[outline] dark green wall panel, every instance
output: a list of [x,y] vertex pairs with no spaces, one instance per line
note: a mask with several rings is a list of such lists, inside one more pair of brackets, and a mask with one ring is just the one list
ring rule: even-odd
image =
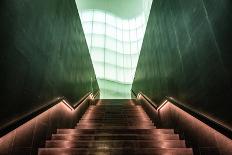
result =
[[0,48],[1,91],[0,122],[2,126],[7,122],[27,113],[40,106],[47,101],[59,96],[65,96],[69,101],[74,102],[78,100],[91,90],[98,91],[98,86],[87,46],[75,2],[74,0],[35,0],[31,1],[25,0],[2,0],[0,7],[0,18],[1,22],[0,29],[0,37],[1,41]]
[[160,102],[165,96],[172,96],[184,102],[195,109],[209,115],[214,118],[224,122],[228,125],[232,126],[231,112],[232,104],[230,101],[232,94],[232,48],[231,44],[232,38],[232,5],[230,0],[187,0],[153,0],[153,4],[151,10],[139,60],[132,89],[136,92],[142,91],[156,102]]

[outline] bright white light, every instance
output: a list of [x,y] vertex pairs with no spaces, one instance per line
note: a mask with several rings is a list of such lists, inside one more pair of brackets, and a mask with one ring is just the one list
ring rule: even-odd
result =
[[[101,90],[115,90],[121,93],[127,92],[129,94],[133,80],[137,63],[144,34],[145,30],[145,14],[143,13],[137,17],[130,19],[126,19],[120,18],[116,16],[111,13],[101,10],[89,9],[91,10],[82,10],[80,14],[81,14],[81,18],[83,27],[93,63],[93,64],[98,81],[101,79],[99,86]],[[109,82],[102,82],[106,80]],[[125,85],[125,87],[122,86]]]

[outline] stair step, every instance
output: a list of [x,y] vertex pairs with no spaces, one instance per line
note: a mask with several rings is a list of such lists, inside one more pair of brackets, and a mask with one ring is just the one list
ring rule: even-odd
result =
[[135,120],[135,121],[138,120],[150,120],[142,117],[125,117],[127,116],[116,117],[102,116],[96,117],[98,116],[95,117],[88,117],[89,120],[103,120],[101,119],[106,120],[132,120],[130,121]]
[[[139,122],[134,122],[134,120],[126,119],[113,119],[115,120],[109,119],[82,119],[78,122],[83,122],[90,123],[94,122],[92,123],[96,122],[96,123],[100,122],[104,122],[111,123],[113,122],[118,123],[122,123],[120,122],[125,123],[137,123]],[[146,123],[152,123],[152,121],[147,119],[148,120],[143,120],[145,119],[141,120],[142,121]]]
[[157,127],[150,125],[151,126],[146,126],[140,125],[140,126],[138,125],[134,126],[136,125],[132,126],[112,126],[114,125],[110,126],[111,125],[103,126],[93,126],[89,125],[83,126],[85,125],[78,126],[78,125],[74,128],[79,129],[154,129]]
[[100,149],[94,148],[70,148],[42,148],[41,150],[40,148],[38,154],[41,155],[59,155],[63,154],[68,155],[78,155],[83,154],[94,155],[98,154],[105,155],[112,155],[127,154],[146,155],[193,155],[193,152],[191,148],[146,148],[140,149],[142,148],[137,149],[125,148],[117,148],[113,149],[105,148],[98,148]]
[[144,122],[136,123],[85,123],[79,122],[81,123],[77,123],[76,126],[97,126],[95,127],[101,126],[105,126],[103,125],[108,126],[121,126],[123,128],[129,125],[132,126],[149,126],[147,127],[151,126],[155,126],[154,125],[153,123],[142,123]]
[[147,126],[141,125],[132,125],[134,126],[130,125],[127,126],[123,125],[78,125],[74,128],[79,129],[98,129],[96,128],[101,129],[105,129],[103,128],[108,129],[153,129],[157,128],[153,125],[148,125],[150,126],[146,125]]
[[138,125],[141,126],[139,125],[148,126],[154,126],[154,124],[150,122],[148,123],[144,122],[137,124],[139,123],[133,122],[135,123],[127,122],[129,123],[125,122],[120,122],[122,123],[116,122],[118,123],[113,122],[109,122],[103,123],[105,122],[99,123],[101,122],[97,123],[99,122],[93,122],[89,123],[85,122],[81,122],[76,125],[78,126],[83,126],[81,125],[85,126],[89,126],[87,125],[94,126],[107,126],[111,125],[118,126],[134,126]]
[[115,111],[120,112],[122,111],[118,111],[116,110],[121,109],[125,111],[128,110],[138,110],[143,108],[136,106],[138,107],[132,106],[134,105],[124,106],[113,106],[113,109],[112,106],[102,106],[98,105],[100,106],[96,106],[92,108],[89,108],[89,110],[100,110],[98,109],[102,110]]
[[148,118],[137,117],[131,118],[126,117],[120,118],[115,118],[101,117],[96,118],[96,117],[91,118],[87,118],[83,117],[85,118],[80,119],[80,121],[83,120],[87,120],[92,121],[99,120],[114,121],[120,121],[124,120],[133,121],[133,118],[135,120],[139,120],[137,119],[144,121],[149,121],[153,122]]
[[[117,115],[115,114],[121,115],[119,114],[124,115],[138,115],[138,113],[141,114],[147,114],[144,112],[142,112],[139,110],[138,109],[130,110],[117,109],[117,111],[108,110],[104,110],[103,108],[103,110],[99,109],[92,109],[94,110],[90,110],[86,111],[89,112],[93,113],[91,112],[98,114],[102,114],[106,113],[108,114],[112,114]],[[119,111],[121,112],[118,112]]]
[[[150,123],[154,124],[153,123],[152,121],[148,121],[138,120],[140,119],[136,120],[106,120],[102,119],[104,120],[81,120],[76,124],[83,123],[89,123],[87,124],[92,123],[112,123],[110,124],[115,123],[126,123],[137,124],[148,123],[152,124]],[[140,122],[135,122],[138,121]]]
[[[129,110],[127,110],[119,109],[115,111],[109,110],[94,109],[90,109],[92,110],[88,110],[85,112],[93,112],[97,114],[102,114],[106,113],[114,115],[139,115],[139,113],[143,114],[147,113],[143,111],[137,109],[132,111],[132,110],[127,111]],[[127,112],[129,113],[124,113]]]
[[114,140],[179,140],[179,135],[177,134],[153,134],[149,135],[145,134],[141,135],[143,134],[113,134],[115,135],[109,134],[93,134],[89,135],[85,134],[86,135],[78,134],[53,134],[52,136],[52,140],[69,140],[73,141],[78,140]]
[[139,140],[133,141],[135,140],[120,140],[110,141],[112,140],[104,141],[74,141],[56,140],[48,140],[50,141],[46,141],[46,147],[49,148],[59,148],[57,147],[66,148],[109,148],[165,148],[184,148],[186,147],[185,142],[184,140],[167,140],[159,141],[155,140],[149,141]]
[[[106,119],[102,118],[104,119],[95,119],[85,120],[87,119],[83,120],[81,120],[77,123],[82,123],[80,122],[87,123],[99,123],[103,122],[112,123],[132,123],[136,124],[143,123],[154,123],[150,120],[148,120],[138,119],[140,118],[136,119],[125,119],[127,118],[119,119]],[[139,121],[141,122],[138,122]]]
[[[106,113],[102,114],[96,114],[96,115],[92,113],[92,118],[102,118],[102,117],[110,119],[114,119],[127,118],[145,118],[140,115],[125,115],[119,114],[121,115],[117,114],[104,114]],[[84,116],[83,114],[83,118],[87,115],[85,114]]]
[[57,129],[57,133],[60,134],[58,133],[63,134],[61,133],[66,134],[78,133],[85,134],[103,133],[116,134],[147,134],[156,134],[154,133],[160,134],[158,133],[167,134],[173,134],[174,132],[174,130],[172,129],[111,129],[113,130],[109,129]]

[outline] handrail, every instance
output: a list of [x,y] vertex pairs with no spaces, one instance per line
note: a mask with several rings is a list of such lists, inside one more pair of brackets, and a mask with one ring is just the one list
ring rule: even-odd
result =
[[229,138],[232,139],[232,130],[229,128],[217,122],[211,118],[210,118],[203,114],[189,107],[188,107],[179,101],[171,97],[165,97],[165,101],[163,102],[158,106],[150,99],[144,94],[141,92],[140,91],[139,95],[142,95],[145,100],[149,103],[159,112],[160,109],[165,106],[168,101],[172,104],[186,112],[197,119],[201,121],[212,128]]
[[76,109],[81,103],[87,99],[90,94],[93,94],[90,92],[88,92],[85,96],[80,99],[76,104],[72,105],[69,103],[65,97],[58,97],[50,101],[46,104],[35,110],[21,117],[16,120],[12,121],[8,123],[2,127],[0,129],[0,138],[7,134],[8,133],[14,130],[23,124],[34,118],[40,114],[44,112],[54,106],[62,101],[64,102],[66,106],[67,106],[72,110]]
[[131,89],[132,94],[136,97],[137,97],[136,93],[132,90]]
[[100,94],[100,90],[96,91],[98,92],[92,97],[95,98],[96,98],[97,95]]
[[150,103],[150,105],[156,109],[157,110],[159,108],[158,105],[157,105],[149,98],[145,95],[140,92],[138,95],[139,98],[141,94],[145,100]]
[[171,97],[166,97],[166,98],[169,102],[173,104],[179,108],[183,110],[189,114],[193,116],[203,122],[217,131],[221,133],[227,137],[231,139],[232,139],[232,130],[229,128],[217,122],[211,118],[207,117],[207,116],[192,109],[184,105],[184,104],[177,100]]
[[84,101],[88,98],[88,96],[92,94],[92,92],[90,92],[88,93],[81,98],[77,103],[72,106],[73,108],[74,109],[75,109]]

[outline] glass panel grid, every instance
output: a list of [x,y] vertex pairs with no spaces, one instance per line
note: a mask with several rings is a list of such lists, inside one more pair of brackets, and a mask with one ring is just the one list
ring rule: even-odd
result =
[[117,94],[123,94],[124,98],[130,98],[130,91],[133,80],[140,50],[145,30],[145,18],[146,18],[144,13],[135,18],[129,19],[123,19],[116,16],[111,13],[101,10],[97,10],[93,9],[91,10],[85,10],[81,11],[81,20],[82,24],[90,51],[97,79],[98,79],[100,90],[102,93],[101,97],[106,98],[113,95],[106,92],[117,92]]

